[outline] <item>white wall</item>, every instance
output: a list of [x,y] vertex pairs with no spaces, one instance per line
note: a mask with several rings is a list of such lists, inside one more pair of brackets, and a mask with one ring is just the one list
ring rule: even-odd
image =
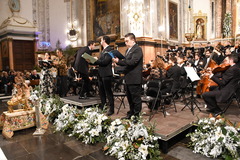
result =
[[[32,0],[20,0],[20,12],[16,14],[19,15],[21,17],[22,17],[28,20],[32,23],[33,22],[32,17]],[[7,19],[7,17],[11,17],[12,15],[12,14],[8,5],[8,0],[1,0],[0,3],[0,23],[1,25],[3,21]]]
[[67,3],[63,3],[65,2],[62,0],[49,0],[49,7],[50,27],[50,39],[51,45],[53,49],[56,48],[56,43],[59,39],[60,40],[62,49],[63,48],[65,48],[67,39],[67,33],[66,35],[67,25]]
[[9,16],[10,18],[12,14],[9,7],[8,6],[8,1],[6,0],[0,0],[0,25],[1,25],[3,21],[7,19]]
[[32,23],[33,23],[33,19],[32,6],[32,0],[20,0],[20,5],[21,9],[19,15],[24,18],[28,20]]

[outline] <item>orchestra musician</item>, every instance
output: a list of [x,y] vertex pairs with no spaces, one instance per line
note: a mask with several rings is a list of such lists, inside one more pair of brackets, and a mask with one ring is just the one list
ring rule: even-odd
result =
[[167,70],[167,78],[171,78],[173,79],[173,83],[171,89],[170,87],[171,92],[175,93],[179,88],[180,87],[180,83],[179,81],[181,74],[181,69],[177,64],[177,58],[175,57],[171,57],[169,60],[169,64],[173,65]]
[[230,54],[232,55],[229,55],[227,60],[231,67],[229,68],[224,72],[223,73],[219,72],[215,74],[212,74],[211,70],[210,73],[210,78],[219,85],[218,86],[218,87],[213,90],[214,91],[204,92],[202,96],[207,106],[207,111],[214,114],[216,116],[220,114],[222,114],[222,110],[219,107],[217,103],[220,102],[224,102],[228,101],[228,100],[235,91],[235,90],[237,87],[238,82],[240,78],[239,76],[240,74],[240,70],[238,66],[236,64],[238,61],[238,56],[234,54]]

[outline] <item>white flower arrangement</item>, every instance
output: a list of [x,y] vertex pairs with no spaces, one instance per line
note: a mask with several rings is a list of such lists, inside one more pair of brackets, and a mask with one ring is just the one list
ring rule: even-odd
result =
[[29,99],[33,105],[39,105],[39,107],[42,113],[47,117],[48,121],[54,122],[55,118],[62,112],[61,109],[64,104],[60,99],[59,96],[55,95],[50,96],[50,97],[44,94],[41,94],[40,89],[39,87],[35,87],[35,89],[31,91],[31,95],[30,95]]
[[110,118],[101,113],[100,112],[98,108],[92,107],[94,108],[88,108],[82,112],[79,116],[79,120],[78,121],[74,127],[72,133],[68,136],[74,136],[78,139],[82,140],[85,144],[93,144],[99,142],[104,142],[106,138],[107,128],[109,127],[111,120]]
[[105,149],[107,155],[113,156],[120,160],[136,160],[143,159],[141,160],[148,159],[161,159],[160,154],[158,142],[159,137],[153,135],[152,128],[150,129],[145,126],[140,119],[137,123],[135,123],[131,122],[133,121],[117,119],[113,121],[108,129],[107,142],[107,143],[104,148],[104,151]]
[[51,97],[47,97],[44,95],[42,95],[40,99],[39,104],[40,109],[45,116],[47,116],[47,119],[52,122],[57,118],[60,113],[62,113],[62,108],[64,105],[64,104],[57,95]]
[[[194,153],[199,153],[204,155],[208,157],[217,158],[223,158],[227,160],[236,160],[240,159],[240,135],[238,130],[232,126],[232,123],[225,119],[220,117],[214,118],[215,117],[212,117],[208,118],[200,119],[197,124],[197,128],[194,132],[187,135],[188,136],[189,136],[191,141],[190,143],[190,147],[192,147]],[[228,125],[226,124],[230,124],[230,126]]]
[[67,132],[71,133],[73,128],[73,125],[77,123],[78,121],[77,117],[79,113],[79,110],[75,107],[68,105],[70,104],[66,104],[62,107],[62,111],[55,120],[54,124],[56,129],[56,131],[60,131]]
[[113,121],[108,117],[103,114],[97,107],[88,108],[84,110],[80,110],[75,107],[63,103],[58,96],[49,96],[41,95],[39,91],[36,90],[31,93],[30,100],[35,103],[38,103],[41,110],[43,114],[47,116],[48,120],[54,122],[55,127],[56,131],[60,131],[65,132],[69,134],[69,136],[74,136],[82,141],[86,144],[94,144],[98,142],[107,142],[104,148],[107,154],[115,157],[121,160],[129,159],[130,160],[148,159],[155,160],[161,159],[160,154],[158,141],[160,137],[154,136],[154,131],[152,126],[148,128],[142,123],[142,119],[140,118],[137,123],[133,123],[131,120],[127,120],[123,121],[119,119]]

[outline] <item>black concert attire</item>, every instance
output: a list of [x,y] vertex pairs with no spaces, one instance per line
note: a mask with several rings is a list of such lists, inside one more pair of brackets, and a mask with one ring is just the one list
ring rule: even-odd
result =
[[[167,72],[167,78],[171,78],[173,79],[173,83],[171,87],[169,88],[167,88],[166,93],[171,93],[169,92],[176,93],[177,91],[180,87],[180,82],[181,72],[181,68],[177,65],[176,64],[170,68]],[[165,94],[164,92],[163,94]]]
[[202,96],[210,112],[215,113],[221,112],[221,110],[218,106],[217,103],[220,102],[224,102],[228,101],[228,100],[235,91],[236,86],[237,88],[239,78],[240,79],[239,74],[240,76],[240,70],[237,65],[234,65],[225,71],[226,72],[220,73],[220,72],[212,76],[211,79],[218,84],[218,87],[213,90],[214,91],[204,92]]
[[77,73],[76,73],[74,68],[72,67],[68,69],[68,79],[69,83],[68,90],[71,90],[72,88],[72,92],[71,94],[77,95],[77,90],[76,90],[80,85],[79,80],[78,82],[76,78],[78,78],[78,77]]
[[119,61],[117,64],[125,67],[125,74],[126,90],[127,98],[129,103],[130,109],[127,114],[127,118],[129,118],[133,115],[138,116],[141,111],[142,107],[141,95],[142,89],[142,75],[143,57],[143,53],[141,48],[136,44],[131,48],[129,48],[126,52],[126,54],[125,59]]
[[36,75],[31,74],[30,78],[31,76],[31,80],[35,80],[40,79],[40,77],[37,73]]
[[106,103],[106,98],[108,99],[110,107],[109,109],[109,113],[114,113],[114,101],[113,94],[111,86],[113,80],[112,65],[112,58],[108,53],[113,49],[109,46],[107,46],[101,53],[99,59],[93,64],[99,65],[98,74],[98,78],[99,92],[101,101],[101,105],[100,108],[102,108]]
[[80,92],[79,91],[79,96],[82,97],[84,97],[84,94],[86,94],[86,96],[93,96],[90,93],[90,89],[89,91],[90,86],[89,71],[89,65],[87,61],[81,56],[85,53],[86,53],[90,55],[91,55],[91,51],[88,46],[86,46],[84,47],[80,49],[79,49],[75,55],[75,61],[73,65],[73,68],[79,73],[81,78],[82,78],[83,82],[84,83],[82,88]]

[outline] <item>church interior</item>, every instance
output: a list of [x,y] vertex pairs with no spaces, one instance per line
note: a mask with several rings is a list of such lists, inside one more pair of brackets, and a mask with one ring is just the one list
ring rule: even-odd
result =
[[[141,159],[188,160],[198,158],[203,160],[214,159],[240,159],[240,104],[240,36],[240,0],[113,0],[0,0],[0,128],[0,160],[19,160],[24,159],[35,160],[52,159],[75,160],[90,160],[138,159],[136,155],[141,155]],[[110,151],[109,137],[103,141],[98,140],[107,135],[107,132],[100,136],[92,144],[88,144],[79,134],[77,138],[69,137],[70,130],[74,132],[78,123],[69,123],[69,128],[56,129],[63,127],[60,124],[61,112],[65,112],[70,115],[70,110],[79,115],[78,120],[86,114],[81,111],[101,104],[98,76],[98,66],[89,64],[90,94],[88,98],[84,93],[81,100],[81,92],[86,90],[84,86],[85,81],[81,75],[74,77],[78,73],[74,69],[74,64],[79,51],[89,45],[89,41],[93,42],[94,46],[91,50],[91,56],[99,61],[105,48],[102,43],[105,36],[110,38],[109,46],[126,57],[128,49],[126,38],[126,33],[133,33],[136,38],[136,45],[142,49],[142,92],[141,99],[142,106],[141,117],[145,126],[155,126],[154,135],[161,137],[157,141],[157,147],[144,149],[145,144],[137,144],[143,136],[133,142],[132,154],[126,150],[120,154],[120,148],[114,155],[114,150]],[[222,142],[219,148],[215,147],[218,143],[214,143],[208,148],[195,149],[202,144],[192,141],[196,132],[200,130],[196,124],[200,124],[199,119],[208,119],[214,118],[216,125],[219,119],[224,121],[224,125],[233,128],[236,142],[229,139],[232,143],[227,146]],[[107,116],[114,122],[127,114],[130,107],[129,100],[126,89],[127,82],[124,78],[125,74],[118,63],[112,62],[112,84],[107,84],[112,87],[115,107],[115,112]],[[176,92],[167,93],[163,96],[164,83],[174,65],[179,66],[179,70],[174,70],[172,74],[182,73],[178,79],[179,87]],[[59,67],[59,54],[60,50],[66,59],[67,79],[63,80],[67,87],[66,92],[63,97],[58,91],[63,85],[58,86]],[[219,111],[208,109],[212,102],[206,98],[217,88],[222,92],[224,87],[231,82],[235,85],[225,93],[226,101],[216,99]],[[44,90],[45,85],[51,85],[57,88],[47,92],[56,92],[57,96],[53,95],[42,97],[35,93],[36,90]],[[51,57],[50,69],[45,69],[43,63],[47,53]],[[224,74],[234,65],[238,67],[233,74],[226,76],[231,78],[225,80]],[[155,82],[159,80],[154,92],[150,92],[151,82]],[[51,78],[44,81],[43,75],[50,71]],[[211,77],[222,74],[219,83]],[[224,138],[228,136],[222,131],[219,136]],[[66,104],[74,107],[63,110]],[[115,149],[126,144],[119,142]],[[72,67],[74,76],[69,76]],[[61,106],[53,109],[53,104]],[[52,111],[45,109],[49,105]],[[78,112],[71,108],[77,108]],[[191,142],[192,148],[188,147]],[[174,76],[170,77],[175,81]],[[54,61],[58,61],[57,66]],[[66,123],[66,119],[61,124]],[[211,129],[215,131],[213,125]],[[103,116],[107,114],[103,112]]]

